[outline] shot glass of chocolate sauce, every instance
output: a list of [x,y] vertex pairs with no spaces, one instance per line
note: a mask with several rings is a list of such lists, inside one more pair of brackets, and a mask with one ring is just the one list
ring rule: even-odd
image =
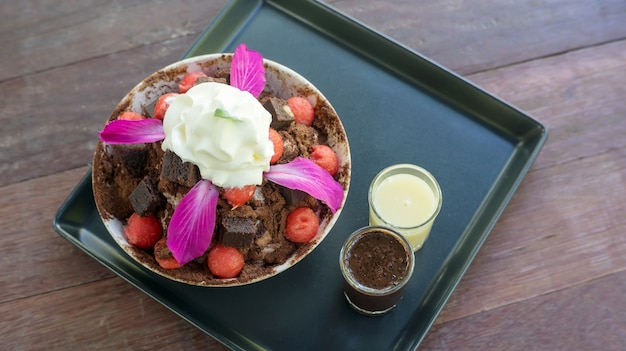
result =
[[401,298],[404,288],[411,277],[414,269],[414,254],[409,242],[400,234],[391,228],[379,226],[368,226],[357,230],[348,237],[340,252],[340,266],[344,281],[344,294],[351,307],[362,314],[373,316],[381,315],[393,309]]

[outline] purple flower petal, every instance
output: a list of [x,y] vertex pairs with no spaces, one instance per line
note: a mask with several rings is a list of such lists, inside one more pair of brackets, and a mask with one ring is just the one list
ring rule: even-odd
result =
[[243,91],[247,91],[257,98],[263,90],[266,84],[265,71],[263,64],[263,59],[261,54],[253,50],[249,50],[245,44],[240,44],[235,51],[232,59],[230,75],[230,84],[235,87]]
[[165,139],[165,134],[161,120],[152,118],[140,120],[115,120],[108,123],[103,130],[99,132],[100,139],[104,142],[111,144],[132,144],[147,143],[159,141]]
[[167,244],[177,262],[182,265],[204,254],[211,242],[215,226],[216,218],[216,210],[219,193],[217,188],[208,180],[200,180],[183,198],[175,209],[168,228],[167,237]]
[[279,164],[271,166],[269,171],[264,174],[267,179],[282,186],[289,188],[303,191],[323,202],[327,204],[333,213],[341,206],[344,194],[343,187],[324,169],[309,159],[299,157],[286,164]]

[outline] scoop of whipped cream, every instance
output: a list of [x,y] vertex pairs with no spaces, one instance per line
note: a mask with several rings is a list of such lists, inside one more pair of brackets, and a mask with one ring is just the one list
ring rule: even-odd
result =
[[196,85],[174,99],[168,108],[163,121],[165,136],[162,146],[162,150],[170,150],[177,154],[183,161],[192,163],[198,166],[202,177],[221,187],[240,187],[251,184],[260,185],[263,179],[263,172],[268,171],[273,153],[273,144],[268,137],[271,115],[256,98],[249,93],[226,84],[207,82]]

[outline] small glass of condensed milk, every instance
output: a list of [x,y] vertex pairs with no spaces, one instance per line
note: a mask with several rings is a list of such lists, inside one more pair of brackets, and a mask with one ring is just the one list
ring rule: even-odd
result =
[[375,226],[367,226],[353,232],[344,243],[340,252],[340,266],[344,281],[344,295],[352,308],[362,314],[370,316],[382,315],[395,307],[402,296],[405,287],[414,272],[415,258],[411,246],[403,236],[390,228]]
[[432,226],[442,206],[442,193],[439,185],[435,178],[426,170],[418,166],[410,164],[397,164],[384,169],[375,176],[370,185],[368,194],[369,210],[369,225],[387,226],[401,233],[410,243],[413,251],[420,250],[429,235]]

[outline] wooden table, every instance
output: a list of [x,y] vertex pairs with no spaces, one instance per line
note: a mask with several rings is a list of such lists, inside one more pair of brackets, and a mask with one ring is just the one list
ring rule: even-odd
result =
[[[625,0],[535,1],[531,0],[469,1],[329,0],[335,7],[455,71],[534,116],[551,130],[549,139],[532,168],[419,349],[428,350],[626,350],[626,78],[626,4]],[[88,169],[99,128],[120,98],[139,80],[156,69],[179,59],[225,4],[227,0],[141,1],[68,0],[6,1],[0,7],[0,263],[0,350],[130,349],[222,350],[226,348],[106,269],[53,231],[52,220],[57,210]]]

